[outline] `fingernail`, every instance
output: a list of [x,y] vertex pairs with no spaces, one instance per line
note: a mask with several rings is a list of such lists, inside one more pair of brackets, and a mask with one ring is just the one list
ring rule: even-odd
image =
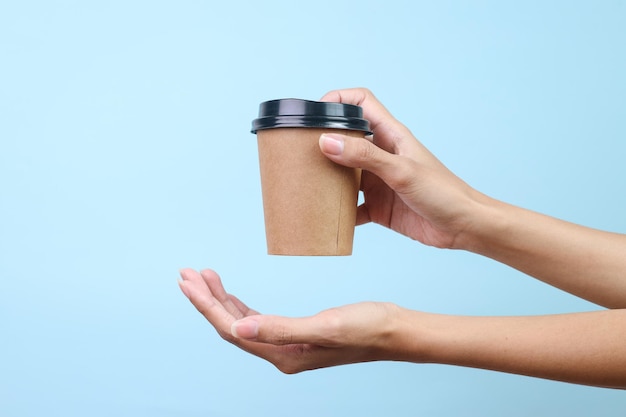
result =
[[178,280],[178,283],[181,290],[186,297],[189,298],[188,288],[186,286],[184,281],[182,280]]
[[232,335],[239,338],[248,339],[255,339],[258,334],[259,323],[253,319],[241,319],[233,323],[231,327],[231,331]]
[[323,152],[328,154],[335,155],[342,155],[344,148],[344,142],[342,138],[333,135],[323,134],[320,138],[320,146]]

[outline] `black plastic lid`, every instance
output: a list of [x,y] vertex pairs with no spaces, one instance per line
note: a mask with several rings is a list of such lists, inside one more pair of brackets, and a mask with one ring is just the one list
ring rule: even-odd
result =
[[259,117],[252,122],[251,132],[255,133],[259,130],[276,128],[293,127],[318,128],[328,128],[363,131],[367,134],[373,134],[370,130],[369,121],[363,118],[363,112],[361,107],[354,105],[338,103],[321,102],[290,98],[267,101],[260,104],[259,109]]

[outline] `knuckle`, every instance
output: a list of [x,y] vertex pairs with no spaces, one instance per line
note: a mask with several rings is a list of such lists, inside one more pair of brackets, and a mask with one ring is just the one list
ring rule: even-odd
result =
[[359,87],[358,90],[366,97],[372,97],[373,95],[372,91],[368,88],[364,87]]
[[206,318],[210,321],[213,312],[213,308],[215,304],[214,300],[210,299],[201,299],[194,298],[192,301],[198,311]]
[[355,156],[357,160],[365,162],[375,160],[377,151],[376,147],[368,141],[360,140],[356,141],[357,145],[354,152]]
[[360,96],[359,98],[363,99],[365,98],[373,95],[370,89],[366,87],[356,87],[354,88],[348,89],[353,91],[351,92],[356,92]]
[[329,309],[320,314],[324,322],[324,334],[319,336],[323,339],[323,344],[327,346],[336,346],[340,343],[342,335],[344,334],[344,329],[345,325],[342,315],[338,309]]
[[293,339],[293,335],[291,331],[283,325],[279,325],[274,328],[271,333],[270,339],[271,343],[281,345],[287,345],[292,343]]
[[389,186],[397,191],[403,192],[412,188],[415,182],[415,173],[418,168],[415,161],[402,157],[397,158],[397,163],[393,165],[393,169],[389,171],[390,174],[386,180]]
[[283,328],[280,332],[278,336],[278,341],[282,344],[291,344],[293,339],[292,333]]

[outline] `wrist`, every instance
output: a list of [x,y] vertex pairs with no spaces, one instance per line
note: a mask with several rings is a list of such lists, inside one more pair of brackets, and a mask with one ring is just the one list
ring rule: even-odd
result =
[[480,335],[483,326],[476,327],[477,323],[482,318],[422,312],[406,309],[402,309],[401,315],[397,323],[394,341],[395,349],[393,357],[387,359],[418,363],[431,363],[457,365],[472,366],[479,362],[481,354],[484,350],[484,337]]
[[493,238],[498,236],[505,232],[506,228],[506,216],[504,213],[506,204],[478,192],[474,191],[475,193],[469,205],[463,226],[455,238],[453,249],[459,249],[481,254],[484,252],[484,247],[491,245]]
[[393,304],[390,309],[393,313],[393,319],[389,321],[389,325],[385,332],[385,343],[382,350],[381,360],[403,361],[417,363],[428,363],[434,361],[433,348],[437,333],[436,328],[436,314],[427,313],[408,309]]

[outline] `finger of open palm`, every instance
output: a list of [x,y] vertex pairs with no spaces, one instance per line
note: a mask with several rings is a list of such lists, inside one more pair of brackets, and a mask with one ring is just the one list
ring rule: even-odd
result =
[[210,289],[200,274],[195,271],[189,270],[180,272],[183,279],[183,285],[186,287],[189,299],[196,308],[213,326],[222,337],[228,340],[232,339],[230,328],[232,324],[236,319],[222,304],[212,293]]
[[209,269],[201,271],[201,276],[212,294],[219,302],[223,307],[228,312],[237,319],[245,317],[245,312],[240,309],[238,305],[235,304],[229,294],[225,290],[218,274]]
[[250,308],[237,297],[231,294],[228,294],[228,295],[232,302],[239,310],[243,315],[244,317],[252,315],[256,315],[260,314],[259,312],[255,310]]

